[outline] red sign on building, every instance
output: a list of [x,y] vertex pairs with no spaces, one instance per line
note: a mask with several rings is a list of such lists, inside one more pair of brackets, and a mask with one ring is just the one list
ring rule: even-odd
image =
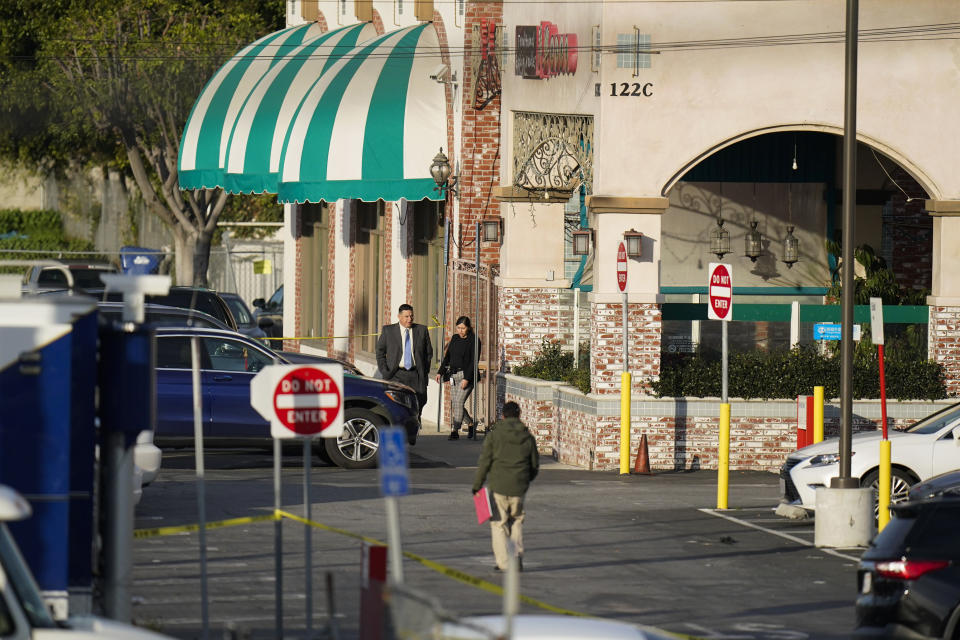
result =
[[543,21],[537,26],[516,26],[516,39],[515,74],[530,79],[546,79],[560,75],[574,75],[577,69],[578,45],[577,33],[561,33],[556,25],[548,21]]

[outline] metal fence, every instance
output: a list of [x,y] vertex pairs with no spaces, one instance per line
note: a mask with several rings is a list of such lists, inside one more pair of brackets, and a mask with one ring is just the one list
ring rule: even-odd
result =
[[210,288],[215,290],[236,293],[249,304],[255,299],[260,298],[268,299],[283,282],[283,243],[276,241],[254,241],[239,243],[231,243],[227,241],[223,246],[211,248],[208,281]]
[[452,318],[449,324],[453,324],[457,316],[466,315],[472,319],[473,326],[481,342],[481,350],[479,360],[479,377],[474,394],[467,402],[467,410],[480,424],[487,425],[496,420],[496,373],[499,369],[500,361],[497,349],[498,339],[498,288],[493,281],[498,275],[497,266],[480,265],[479,280],[477,276],[477,266],[474,261],[455,259],[451,261],[452,273],[452,289],[449,296],[452,306]]

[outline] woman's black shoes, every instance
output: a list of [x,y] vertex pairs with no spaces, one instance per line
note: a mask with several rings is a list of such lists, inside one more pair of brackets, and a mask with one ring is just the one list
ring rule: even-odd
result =
[[459,434],[458,430],[453,430],[448,438],[448,440],[455,440],[459,439]]

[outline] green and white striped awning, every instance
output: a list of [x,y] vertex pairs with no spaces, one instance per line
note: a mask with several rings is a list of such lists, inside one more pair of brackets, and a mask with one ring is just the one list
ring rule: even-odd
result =
[[420,24],[370,39],[374,30],[368,22],[318,34],[314,24],[289,28],[263,38],[245,48],[220,69],[198,98],[184,132],[179,157],[181,189],[221,187],[235,193],[277,193],[280,202],[331,201],[341,198],[400,200],[439,199],[428,169],[438,148],[446,145],[445,88],[428,77],[440,59],[438,39],[432,24]]

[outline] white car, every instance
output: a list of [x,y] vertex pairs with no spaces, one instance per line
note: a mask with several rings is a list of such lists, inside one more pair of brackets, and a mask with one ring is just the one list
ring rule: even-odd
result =
[[[639,626],[620,621],[555,615],[522,614],[513,617],[511,638],[515,640],[667,640],[688,637],[676,635],[662,630]],[[464,618],[455,623],[447,623],[433,636],[445,640],[494,640],[506,637],[505,620],[501,615],[489,615]]]
[[[960,468],[960,403],[945,408],[919,421],[904,431],[888,429],[888,436],[891,443],[891,503],[905,499],[910,486],[937,474]],[[780,472],[783,501],[811,510],[815,510],[815,495],[817,487],[830,487],[831,478],[839,476],[839,438],[832,438],[790,453]],[[851,476],[859,480],[860,486],[876,488],[878,483],[881,430],[853,434],[852,439]]]
[[160,635],[147,630],[107,619],[91,616],[72,616],[63,621],[55,621],[43,599],[29,568],[23,559],[16,544],[5,523],[31,517],[31,505],[19,494],[9,487],[0,484],[0,637],[11,640],[173,640],[168,636]]

